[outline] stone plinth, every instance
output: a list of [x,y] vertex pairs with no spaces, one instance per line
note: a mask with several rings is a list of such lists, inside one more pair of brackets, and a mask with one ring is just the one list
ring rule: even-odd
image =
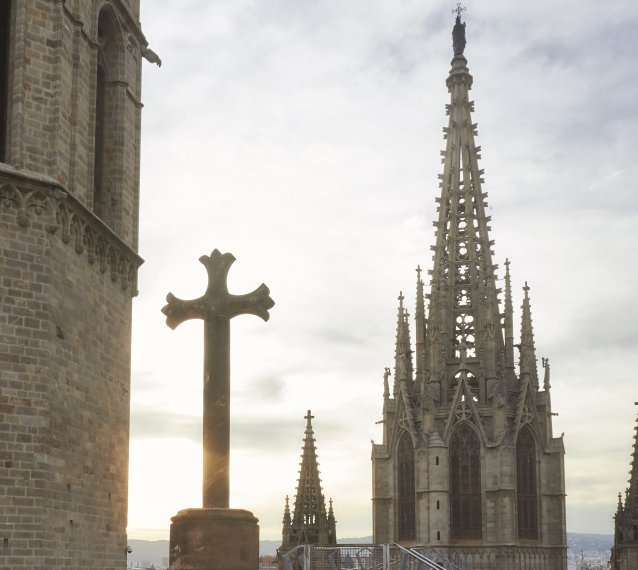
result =
[[180,510],[172,519],[170,530],[170,570],[254,570],[258,569],[259,545],[259,532],[258,519],[249,511],[237,509],[205,508]]

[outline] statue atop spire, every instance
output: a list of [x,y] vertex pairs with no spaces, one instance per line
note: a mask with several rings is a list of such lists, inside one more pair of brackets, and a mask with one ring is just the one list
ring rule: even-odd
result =
[[461,12],[466,10],[466,8],[461,6],[461,3],[457,3],[457,8],[451,11],[457,14],[455,23],[452,34],[453,38],[453,46],[454,56],[457,57],[463,56],[464,50],[466,44],[465,31],[465,23],[461,23]]

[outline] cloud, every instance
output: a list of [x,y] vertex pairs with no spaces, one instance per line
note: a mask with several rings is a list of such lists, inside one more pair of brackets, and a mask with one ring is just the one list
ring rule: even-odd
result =
[[[451,57],[451,7],[447,3],[391,0],[221,2],[144,0],[141,21],[146,36],[165,63],[161,69],[145,66],[140,242],[145,264],[140,273],[140,295],[135,303],[132,404],[133,463],[132,488],[144,490],[144,464],[162,465],[162,445],[151,446],[152,438],[177,437],[193,454],[182,459],[187,471],[200,456],[202,332],[199,322],[168,331],[159,312],[168,290],[183,298],[199,296],[205,288],[205,273],[196,259],[216,246],[238,257],[228,278],[231,292],[243,293],[266,281],[276,302],[268,324],[249,316],[232,320],[231,396],[233,445],[242,467],[233,486],[246,505],[260,505],[260,525],[274,538],[280,531],[282,497],[294,484],[307,409],[312,408],[326,491],[336,499],[341,534],[371,534],[369,440],[379,438],[383,367],[393,364],[397,293],[402,289],[412,310],[416,264],[429,269],[442,138],[448,94],[445,83]],[[523,281],[530,281],[537,353],[551,358],[555,433],[566,432],[569,530],[609,533],[612,523],[604,508],[587,504],[586,494],[594,492],[614,510],[616,490],[624,488],[634,419],[635,384],[628,365],[636,351],[633,317],[638,200],[636,150],[638,79],[632,73],[638,3],[622,0],[611,5],[569,0],[558,11],[553,0],[516,5],[500,0],[467,6],[467,49],[475,104],[497,262],[511,258],[517,319]],[[164,488],[178,488],[182,472],[163,482]],[[265,473],[258,490],[249,479],[257,472]],[[591,468],[597,461],[608,467],[606,474]],[[152,476],[162,483],[163,469],[156,467]]]

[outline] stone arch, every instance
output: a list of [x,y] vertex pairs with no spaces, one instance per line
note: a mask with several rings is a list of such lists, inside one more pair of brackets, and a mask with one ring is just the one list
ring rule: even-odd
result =
[[398,513],[397,536],[399,541],[408,540],[414,540],[416,537],[416,514],[415,491],[415,454],[411,436],[408,431],[404,431],[398,441],[396,452],[396,463],[397,491],[398,503],[397,507]]
[[481,446],[480,437],[468,422],[461,422],[451,435],[449,449],[450,529],[450,535],[452,539],[482,539]]
[[538,540],[538,518],[537,457],[535,436],[529,426],[524,425],[519,432],[516,444],[516,475],[517,517],[518,539]]

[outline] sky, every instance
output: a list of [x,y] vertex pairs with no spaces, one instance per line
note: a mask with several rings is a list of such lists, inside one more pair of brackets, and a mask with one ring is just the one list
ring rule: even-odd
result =
[[[144,63],[141,190],[139,295],[134,301],[129,510],[129,538],[167,539],[171,517],[184,508],[201,507],[202,322],[190,320],[171,331],[160,311],[168,291],[183,299],[199,297],[206,289],[206,271],[197,259],[217,248],[238,258],[229,273],[230,293],[242,294],[266,282],[275,302],[269,322],[247,314],[231,322],[231,507],[251,510],[260,520],[261,539],[280,539],[285,495],[295,496],[306,411],[311,408],[324,495],[333,498],[339,538],[372,535],[370,441],[380,442],[384,366],[393,366],[397,297],[403,289],[409,309],[414,305],[417,264],[429,269],[445,116],[454,3],[435,0],[142,0],[141,25],[152,49],[162,58],[162,68]],[[467,0],[465,53],[474,81],[472,93],[488,196],[496,264],[510,258],[517,320],[525,280],[530,285],[537,356],[551,360],[555,435],[565,433],[568,532],[611,533],[618,492],[626,488],[638,396],[634,367],[638,348],[635,251],[638,244],[638,80],[636,36],[638,5],[634,0],[540,0],[514,3],[504,0]]]

